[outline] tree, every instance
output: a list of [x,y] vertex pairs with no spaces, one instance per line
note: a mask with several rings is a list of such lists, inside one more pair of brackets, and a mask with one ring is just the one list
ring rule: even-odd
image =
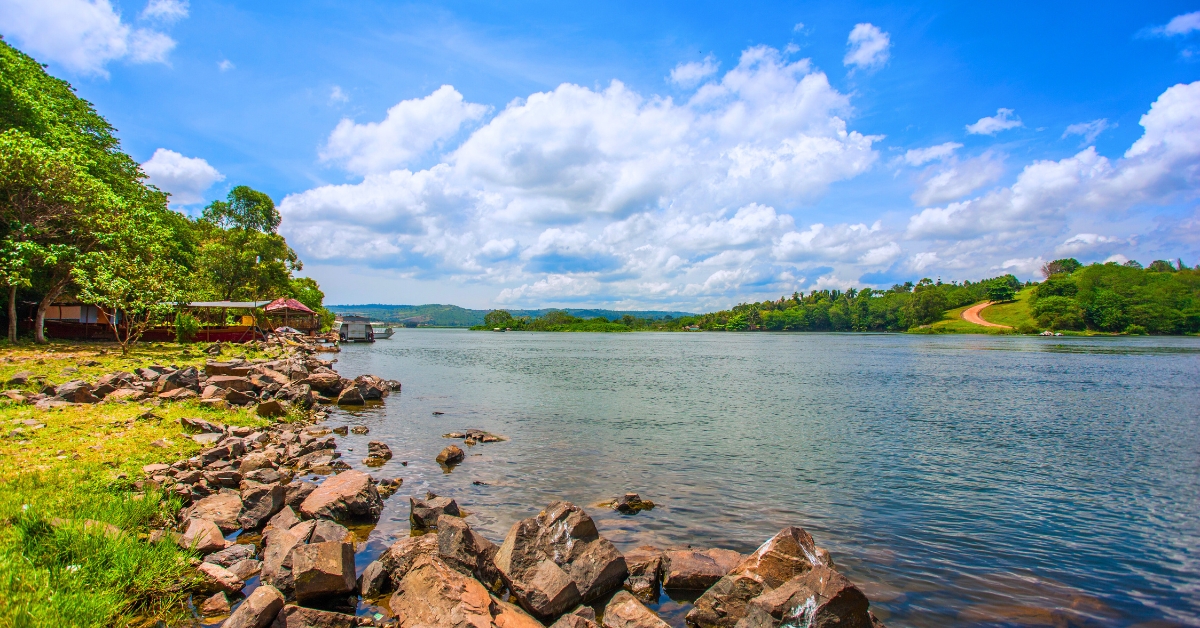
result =
[[493,310],[484,315],[484,324],[491,328],[502,328],[511,327],[511,323],[513,319],[511,313],[505,310]]
[[947,307],[947,301],[942,291],[933,286],[929,280],[922,280],[930,283],[917,285],[903,310],[908,327],[929,324],[941,319]]
[[215,201],[205,209],[198,228],[202,231],[196,269],[199,274],[197,283],[208,286],[208,291],[219,300],[254,299],[291,294],[291,272],[302,269],[302,263],[283,237],[275,232],[281,218],[269,197],[246,186],[237,186],[229,194],[226,201]]
[[1011,301],[1015,299],[1016,292],[1012,286],[1006,282],[994,281],[987,286],[987,297],[989,301],[998,302],[1002,302]]
[[1146,269],[1147,271],[1154,272],[1174,272],[1177,270],[1170,262],[1163,260],[1154,260]]
[[1083,266],[1076,258],[1064,258],[1045,263],[1041,268],[1041,272],[1046,279],[1054,275],[1061,274],[1071,274]]
[[272,199],[266,194],[244,185],[234,187],[228,194],[226,201],[215,201],[205,208],[202,215],[204,219],[224,229],[239,229],[245,231],[256,231],[262,233],[275,233],[281,221],[281,217]]

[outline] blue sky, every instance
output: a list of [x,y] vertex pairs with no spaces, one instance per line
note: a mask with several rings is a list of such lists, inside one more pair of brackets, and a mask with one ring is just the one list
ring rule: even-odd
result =
[[704,310],[814,288],[877,285],[929,277],[960,281],[1010,272],[1031,280],[1043,261],[1070,255],[1086,261],[1181,258],[1191,266],[1200,258],[1200,34],[1200,3],[958,3],[636,3],[584,6],[580,3],[210,3],[161,0],[110,3],[85,0],[0,0],[0,33],[71,83],[118,127],[124,146],[183,211],[192,213],[240,183],[271,193],[284,215],[282,229],[333,302],[450,302],[473,307],[574,305]]

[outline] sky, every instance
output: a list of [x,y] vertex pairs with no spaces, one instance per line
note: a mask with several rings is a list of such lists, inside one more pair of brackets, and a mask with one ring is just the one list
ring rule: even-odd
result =
[[1165,259],[1200,262],[1200,2],[771,3],[255,2],[0,0],[0,35],[68,81],[118,128],[122,144],[176,208],[192,216],[239,184],[270,193],[283,216],[281,230],[332,303],[452,303],[468,307],[595,307],[705,311],[817,289],[883,287],[927,277],[944,281],[974,280],[1008,273],[1034,281],[1043,262],[1068,256],[1089,262]]

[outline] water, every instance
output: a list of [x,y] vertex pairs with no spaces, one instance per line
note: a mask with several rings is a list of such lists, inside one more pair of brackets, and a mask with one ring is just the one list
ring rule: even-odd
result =
[[[433,492],[454,497],[471,514],[468,523],[498,543],[512,524],[559,498],[587,507],[606,537],[623,550],[640,545],[722,547],[748,552],[786,525],[801,525],[831,552],[840,569],[870,596],[875,613],[891,626],[1200,626],[1200,343],[1194,338],[1056,338],[809,334],[557,334],[403,330],[388,341],[343,347],[337,367],[346,377],[366,373],[402,380],[405,389],[382,406],[357,412],[334,411],[328,424],[366,424],[371,434],[339,438],[346,459],[360,469],[368,440],[387,441],[396,456],[375,477],[403,477],[404,483],[358,556],[359,569],[408,530],[408,496]],[[446,432],[476,427],[510,437],[510,442],[472,446],[465,462],[447,474],[433,461]],[[631,489],[658,504],[652,511],[624,517],[596,504]],[[680,626],[688,601],[664,599],[658,611]]]

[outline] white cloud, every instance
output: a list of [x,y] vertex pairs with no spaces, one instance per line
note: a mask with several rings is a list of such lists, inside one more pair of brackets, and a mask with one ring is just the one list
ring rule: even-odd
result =
[[966,126],[966,130],[970,134],[993,135],[1001,131],[1023,126],[1023,124],[1012,109],[1000,108],[995,116],[982,118],[975,123]]
[[804,29],[805,25],[804,23],[800,22],[799,22],[795,24],[793,28],[793,32],[800,32]]
[[334,85],[331,90],[329,98],[331,102],[339,103],[349,102],[349,96],[345,94],[340,86]]
[[1062,136],[1063,139],[1071,135],[1078,135],[1084,137],[1084,144],[1091,144],[1103,131],[1116,127],[1116,124],[1110,124],[1107,119],[1098,119],[1089,122],[1073,124],[1067,127]]
[[236,68],[235,64],[231,61],[227,59],[224,59],[217,63],[219,71],[226,72],[232,70]]
[[906,152],[903,159],[908,165],[915,166],[920,166],[933,161],[939,161],[947,158],[953,155],[957,149],[962,148],[962,144],[954,142],[948,142],[941,144],[921,149],[911,149]]
[[171,206],[179,206],[193,205],[203,201],[203,192],[216,182],[224,180],[224,176],[202,158],[190,158],[169,149],[158,148],[150,159],[142,164],[142,169],[148,176],[148,182],[171,194]]
[[456,134],[464,124],[481,119],[488,110],[487,106],[465,102],[463,96],[451,86],[445,85],[424,98],[405,100],[389,109],[384,121],[358,124],[347,118],[342,120],[331,134],[321,154],[322,160],[341,163],[348,171],[360,174],[384,172],[405,165],[422,156],[436,145]]
[[1196,31],[1200,31],[1200,11],[1184,14],[1175,17],[1164,26],[1156,30],[1162,34],[1169,36],[1184,36]]
[[891,234],[883,230],[881,221],[869,226],[862,224],[839,224],[828,227],[821,223],[814,224],[804,231],[783,233],[773,250],[773,254],[776,259],[789,261],[852,262],[870,266],[884,264],[900,256],[899,245],[890,240]]
[[1067,239],[1055,248],[1055,253],[1061,255],[1078,255],[1082,253],[1095,253],[1106,252],[1117,246],[1126,246],[1130,244],[1129,240],[1091,233],[1079,233]]
[[708,77],[714,75],[718,70],[719,65],[713,56],[709,55],[699,62],[693,62],[681,63],[671,70],[670,77],[672,82],[682,87],[689,88],[695,86]]
[[890,39],[889,35],[870,23],[859,23],[854,27],[849,35],[847,42],[849,49],[843,60],[845,66],[854,66],[858,68],[868,68],[883,65],[889,58]]
[[931,168],[925,172],[921,179],[921,184],[911,197],[919,206],[927,206],[959,199],[1000,178],[1004,172],[1001,160],[989,151],[978,157],[964,160],[950,159],[947,164],[940,168]]
[[150,0],[141,13],[141,17],[144,19],[158,20],[167,23],[172,23],[189,16],[189,4],[187,0]]
[[72,72],[107,76],[106,65],[112,61],[126,59],[136,63],[165,62],[175,43],[168,35],[152,29],[134,28],[124,22],[108,0],[7,0],[0,3],[0,30],[17,41],[22,49],[41,61],[60,65]]

